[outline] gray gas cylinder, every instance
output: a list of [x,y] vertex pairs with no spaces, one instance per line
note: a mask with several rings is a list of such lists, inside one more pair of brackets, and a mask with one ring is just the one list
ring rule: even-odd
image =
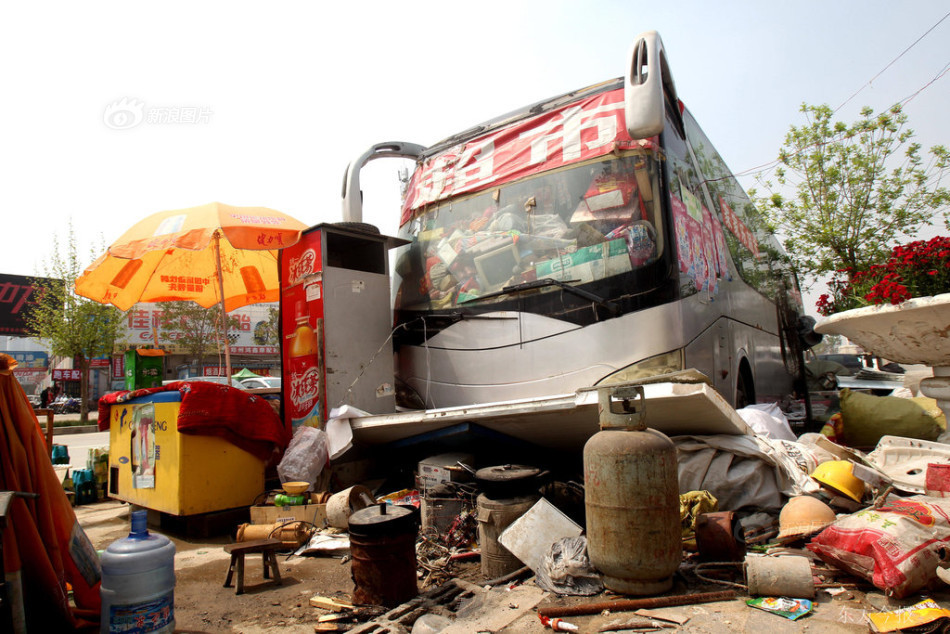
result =
[[600,431],[588,440],[583,451],[588,552],[592,565],[603,574],[605,587],[615,592],[636,595],[659,594],[672,588],[672,575],[681,563],[682,553],[676,449],[671,440],[659,431],[647,428],[642,416],[644,407],[643,390],[641,386],[601,387],[599,394]]

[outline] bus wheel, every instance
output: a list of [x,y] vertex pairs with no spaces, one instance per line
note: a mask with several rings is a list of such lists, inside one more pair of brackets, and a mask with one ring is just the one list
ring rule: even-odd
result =
[[754,385],[750,370],[747,364],[743,363],[740,368],[739,374],[736,387],[735,400],[735,409],[741,409],[756,402],[755,398]]

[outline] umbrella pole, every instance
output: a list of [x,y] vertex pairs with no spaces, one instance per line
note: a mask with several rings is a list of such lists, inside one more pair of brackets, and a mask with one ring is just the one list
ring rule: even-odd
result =
[[230,347],[227,331],[227,312],[225,308],[225,300],[220,251],[220,234],[216,230],[214,234],[215,244],[215,259],[221,302],[221,329],[223,337],[223,342],[225,354],[226,374],[229,386],[231,374]]

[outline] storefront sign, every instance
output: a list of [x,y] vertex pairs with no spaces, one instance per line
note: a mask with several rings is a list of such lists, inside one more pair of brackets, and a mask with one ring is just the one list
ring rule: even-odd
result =
[[[230,312],[229,317],[236,320],[237,324],[231,327],[229,334],[231,354],[270,356],[279,354],[276,335],[271,333],[270,322],[270,310],[278,305],[274,303],[245,306]],[[138,347],[157,344],[171,354],[188,354],[188,349],[176,342],[186,336],[181,331],[164,327],[162,323],[162,309],[161,304],[140,303],[133,308],[121,328],[125,330],[124,335],[120,332],[119,347]],[[218,348],[216,332],[209,335],[209,341],[213,349]]]
[[12,357],[18,362],[18,369],[37,368],[48,368],[48,353],[38,351],[34,352],[14,351],[3,351],[3,353]]
[[55,381],[80,381],[82,377],[82,369],[54,369],[52,372],[52,379]]
[[124,379],[125,375],[124,362],[124,355],[118,355],[113,357],[112,362],[112,367],[111,378],[114,380],[119,380]]
[[0,274],[0,334],[9,335],[27,335],[25,316],[29,310],[36,302],[38,294],[36,284],[52,285],[56,280],[45,278],[36,278],[13,275]]

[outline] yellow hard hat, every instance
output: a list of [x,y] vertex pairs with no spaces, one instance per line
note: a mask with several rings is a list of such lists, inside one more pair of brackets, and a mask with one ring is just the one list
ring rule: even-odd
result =
[[793,497],[783,508],[779,517],[779,528],[778,539],[794,538],[808,536],[818,532],[835,521],[836,516],[831,507],[816,498],[807,495]]
[[863,481],[854,476],[852,462],[845,460],[836,460],[822,463],[812,472],[811,477],[835,492],[848,497],[857,502],[861,502],[865,491],[865,486]]

